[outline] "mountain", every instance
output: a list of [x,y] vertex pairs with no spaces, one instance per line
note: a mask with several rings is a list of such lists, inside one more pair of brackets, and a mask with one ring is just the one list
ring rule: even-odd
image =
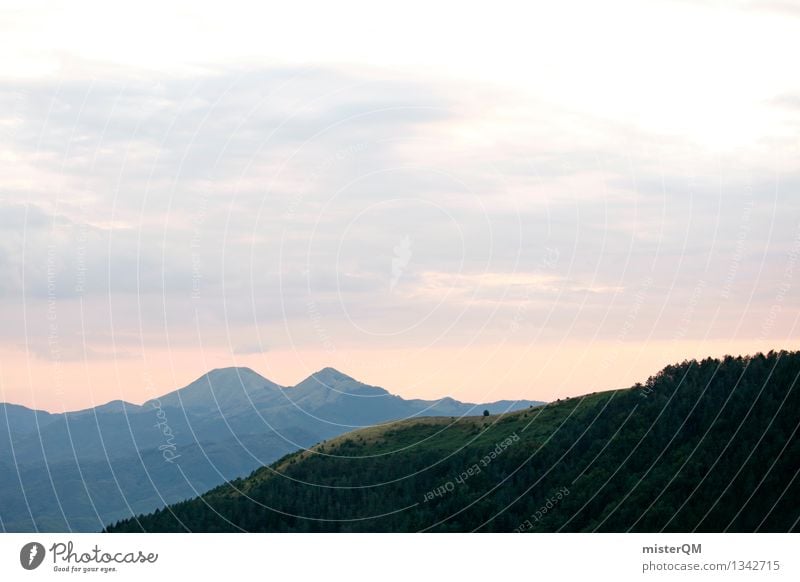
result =
[[223,413],[237,413],[253,408],[254,404],[261,403],[279,395],[283,387],[268,380],[248,367],[214,369],[187,386],[147,402],[142,406],[176,407],[204,412],[217,409]]
[[34,430],[38,427],[44,427],[54,419],[54,415],[47,412],[37,410],[33,410],[23,406],[6,403],[0,403],[0,418],[7,428],[6,435],[9,433],[22,433]]
[[192,499],[106,527],[109,532],[257,531],[268,532],[345,531],[385,532],[436,531],[724,532],[783,532],[800,530],[800,440],[797,433],[800,426],[800,352],[772,352],[748,357],[694,360],[667,367],[656,375],[628,389],[586,395],[534,408],[493,416],[414,418],[359,430],[322,442],[309,450],[290,453],[278,461]]
[[[242,476],[289,453],[356,428],[425,414],[457,416],[496,406],[462,403],[448,398],[438,401],[405,400],[378,387],[369,386],[328,367],[292,387],[280,386],[248,368],[224,368],[210,371],[188,385],[139,405],[117,400],[94,408],[56,415],[11,404],[0,404],[0,526],[6,531],[98,531],[105,524],[125,516],[146,512],[199,494],[219,484]],[[540,403],[523,401],[507,403],[510,409],[526,408]]]

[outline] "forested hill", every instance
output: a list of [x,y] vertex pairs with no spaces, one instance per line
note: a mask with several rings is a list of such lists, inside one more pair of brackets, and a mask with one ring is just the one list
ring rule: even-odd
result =
[[797,437],[800,409],[797,384],[800,367],[799,352],[772,352],[747,358],[706,359],[673,365],[630,389],[592,394],[510,414],[461,418],[429,418],[404,421],[353,432],[316,446],[313,450],[291,454],[245,478],[223,485],[198,498],[107,527],[108,531],[487,531],[706,531],[797,531],[800,517],[800,441]]

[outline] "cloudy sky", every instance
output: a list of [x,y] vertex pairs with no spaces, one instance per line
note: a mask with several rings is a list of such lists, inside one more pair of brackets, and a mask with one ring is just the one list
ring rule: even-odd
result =
[[797,333],[800,244],[800,75],[800,10],[791,2],[546,2],[541,6],[405,3],[390,11],[376,3],[300,3],[262,8],[224,4],[103,3],[3,2],[0,24],[0,399],[53,410],[77,409],[117,398],[138,402],[187,383],[211,368],[241,364],[287,386],[328,365],[407,397],[453,396],[463,400],[544,399],[631,385],[674,360],[800,346]]

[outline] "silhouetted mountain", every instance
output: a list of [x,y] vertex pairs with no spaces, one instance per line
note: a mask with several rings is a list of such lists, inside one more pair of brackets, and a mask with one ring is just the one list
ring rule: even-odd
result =
[[584,396],[504,415],[454,418],[417,418],[350,432],[305,451],[291,453],[277,462],[193,499],[108,527],[113,532],[251,531],[274,532],[336,531],[398,532],[413,531],[496,531],[783,532],[800,530],[800,439],[796,438],[800,424],[800,352],[772,352],[747,358],[706,359],[669,366],[646,382],[627,389]]
[[23,406],[6,403],[0,403],[0,418],[7,429],[6,433],[19,434],[34,431],[39,427],[43,427],[50,423],[55,416],[45,411],[33,410]]
[[[95,531],[119,517],[148,511],[198,494],[222,482],[239,477],[286,454],[356,428],[419,415],[449,415],[473,414],[486,407],[446,399],[438,401],[405,400],[378,387],[368,386],[330,368],[319,371],[294,387],[283,387],[244,367],[212,370],[185,387],[138,405],[117,400],[94,408],[62,414],[52,414],[5,403],[0,410],[0,524],[7,531]],[[518,409],[538,403],[522,401],[509,404]]]
[[145,403],[144,407],[157,404],[162,407],[174,406],[191,411],[198,410],[203,413],[214,410],[224,413],[235,413],[247,411],[257,405],[271,400],[280,393],[282,387],[266,379],[249,368],[239,367],[212,370],[187,386]]

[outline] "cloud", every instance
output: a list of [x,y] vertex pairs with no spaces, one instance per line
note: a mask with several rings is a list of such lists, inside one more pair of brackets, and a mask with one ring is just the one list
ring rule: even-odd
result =
[[237,345],[233,348],[232,352],[237,355],[248,355],[268,353],[269,349],[268,347],[257,343],[251,344],[241,344]]
[[[510,323],[518,323],[515,342],[541,338],[615,336],[628,317],[625,307],[646,279],[654,316],[647,320],[656,335],[668,333],[669,322],[681,318],[699,280],[707,284],[693,314],[701,334],[719,297],[714,285],[730,287],[724,310],[735,313],[734,302],[752,293],[765,303],[750,307],[754,326],[785,266],[785,246],[797,226],[796,176],[768,151],[748,150],[723,157],[680,136],[649,133],[638,126],[571,110],[514,90],[449,79],[422,78],[383,70],[284,66],[271,68],[209,67],[198,73],[172,76],[115,66],[112,73],[0,84],[0,102],[10,104],[0,123],[11,130],[0,154],[11,160],[7,189],[0,193],[0,270],[0,305],[5,327],[0,340],[17,345],[26,325],[31,345],[47,346],[48,310],[55,304],[61,337],[86,343],[90,358],[103,358],[111,330],[123,354],[144,345],[219,346],[241,356],[288,348],[318,348],[326,337],[337,345],[414,346],[428,342],[495,341],[508,337]],[[548,251],[559,255],[555,264],[542,266]],[[782,171],[778,188],[768,177]]]

